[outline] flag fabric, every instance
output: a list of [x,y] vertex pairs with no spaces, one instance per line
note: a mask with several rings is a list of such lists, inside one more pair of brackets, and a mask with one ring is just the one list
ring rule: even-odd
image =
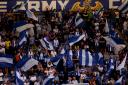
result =
[[72,50],[67,50],[65,53],[66,60],[66,64],[67,68],[72,68],[73,66],[72,56],[73,56]]
[[100,13],[105,9],[102,7],[94,13],[94,17],[95,15],[96,17],[100,15]]
[[7,67],[12,67],[13,65],[13,56],[8,54],[0,54],[0,67],[4,68]]
[[60,59],[62,59],[64,55],[65,54],[59,54],[54,57],[50,58],[50,61],[55,65],[57,65],[59,63]]
[[85,36],[85,34],[83,34],[79,36],[73,36],[69,38],[68,39],[69,45],[71,46],[83,39]]
[[18,21],[20,22],[16,22],[14,25],[14,30],[20,33],[21,32],[28,29],[33,28],[35,26],[32,24],[30,24],[25,21]]
[[26,11],[27,17],[32,19],[36,21],[38,21],[38,18],[34,15],[33,11],[32,13],[29,9],[27,10]]
[[123,60],[116,69],[116,70],[120,70],[124,68],[127,56],[127,54]]
[[91,54],[90,52],[85,49],[81,49],[79,52],[79,61],[80,65],[85,66],[86,65],[87,66],[91,66],[96,65],[96,63],[95,59]]
[[122,81],[123,77],[122,75],[115,83],[115,85],[122,85]]
[[105,30],[106,33],[109,33],[109,27],[107,19],[106,18]]
[[111,76],[110,75],[115,68],[115,62],[113,58],[110,58],[108,64],[107,63],[108,68],[106,74],[107,76]]
[[50,41],[48,41],[46,37],[42,39],[40,39],[41,46],[42,45],[45,49],[50,50],[54,50],[53,45]]
[[21,77],[21,73],[20,72],[16,70],[15,74],[16,80],[16,85],[24,85],[24,83]]
[[27,41],[27,31],[26,30],[21,32],[20,31],[19,38],[19,44],[17,45],[22,46],[24,43],[25,42]]
[[81,28],[83,28],[85,24],[84,20],[82,18],[78,12],[75,18],[75,26]]
[[124,13],[128,12],[128,5],[127,8],[122,11],[122,13]]
[[[33,67],[34,65],[38,65],[38,61],[32,58],[28,58],[27,56],[24,56],[25,57],[20,60],[16,65],[16,68],[20,68],[21,70],[26,72],[27,70],[29,70],[31,67]],[[26,57],[26,58],[25,58]]]
[[125,9],[124,8],[128,5],[128,0],[125,0],[122,5],[119,6],[118,9],[119,10],[121,11]]
[[102,53],[100,52],[96,53],[97,57],[94,59],[98,59],[97,64],[102,65],[104,65],[104,58]]
[[51,85],[52,81],[54,78],[51,78],[47,77],[43,82],[43,84],[41,85]]

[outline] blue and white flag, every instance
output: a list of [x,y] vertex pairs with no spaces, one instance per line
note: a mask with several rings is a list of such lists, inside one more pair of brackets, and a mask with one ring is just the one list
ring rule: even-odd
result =
[[108,77],[111,73],[115,68],[115,62],[113,58],[110,58],[107,66],[108,66],[108,68],[106,74]]
[[105,9],[102,7],[94,13],[94,17],[95,15],[96,17],[100,15],[100,13]]
[[30,24],[25,21],[18,21],[20,22],[16,22],[14,25],[14,30],[20,33],[21,32],[28,29],[33,28],[35,26],[32,24]]
[[83,34],[79,36],[73,36],[68,39],[69,45],[71,46],[83,39],[85,36],[85,34]]
[[57,65],[59,63],[60,59],[62,59],[64,55],[65,54],[59,54],[54,57],[50,58],[50,61],[55,65]]
[[54,50],[53,44],[49,41],[48,41],[46,37],[42,39],[40,39],[40,41],[41,45],[46,49],[50,50]]
[[4,68],[7,67],[12,67],[13,65],[13,56],[6,54],[0,54],[0,67]]
[[104,65],[104,58],[102,53],[100,52],[96,53],[96,55],[98,57],[94,58],[99,60],[95,61],[98,63],[96,64],[103,65]]
[[28,58],[29,57],[25,56],[27,58],[22,58],[16,65],[16,68],[20,68],[21,70],[26,72],[27,71],[32,67],[36,65],[38,65],[38,61],[32,58]]
[[94,57],[92,56],[90,52],[85,49],[81,49],[79,52],[79,61],[80,65],[85,66],[86,65],[87,66],[91,66],[96,65],[97,62],[96,62]]
[[78,12],[75,18],[75,25],[76,27],[80,27],[80,28],[84,27],[85,23],[83,19],[82,18]]
[[123,77],[122,75],[115,83],[115,85],[122,85],[122,81]]
[[15,76],[16,78],[16,85],[24,85],[24,83],[21,77],[21,73],[20,72],[16,70]]
[[19,38],[19,44],[17,45],[22,46],[24,43],[25,42],[27,41],[27,31],[26,30],[21,32],[20,31]]
[[128,5],[128,0],[125,0],[122,5],[121,5],[117,8],[121,11],[125,9],[124,8]]
[[26,11],[27,17],[32,19],[36,21],[38,21],[38,19],[33,12],[32,13],[29,9],[27,10]]
[[43,84],[41,85],[53,85],[51,84],[54,78],[50,78],[48,76],[43,82]]
[[116,69],[116,70],[120,70],[124,68],[127,56],[127,54],[123,60]]
[[66,50],[65,54],[66,60],[66,65],[68,68],[72,68],[73,66],[72,56],[73,56],[72,50]]

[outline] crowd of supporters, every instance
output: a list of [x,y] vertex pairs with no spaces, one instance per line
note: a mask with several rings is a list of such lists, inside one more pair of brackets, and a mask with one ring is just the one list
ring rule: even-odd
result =
[[[116,67],[121,63],[128,51],[127,52],[128,30],[128,14],[122,14],[118,12],[116,11],[118,10],[108,10],[101,14],[103,15],[96,16],[92,16],[86,13],[80,13],[81,17],[84,19],[85,23],[85,27],[76,27],[75,22],[75,18],[77,13],[64,12],[48,11],[38,14],[39,21],[35,21],[27,18],[24,12],[18,13],[9,13],[1,14],[0,17],[0,53],[3,54],[8,54],[14,56],[13,60],[15,64],[19,62],[22,59],[27,56],[35,59],[39,61],[39,64],[33,67],[26,72],[20,71],[21,73],[21,77],[24,83],[24,85],[43,85],[44,80],[48,77],[50,77],[54,76],[54,78],[50,84],[48,85],[54,85],[71,84],[78,85],[78,83],[87,83],[90,85],[114,85],[117,80],[123,75],[122,85],[128,85],[128,62],[126,58],[126,61],[125,66],[120,72],[115,69],[117,68],[114,68],[110,74],[106,77],[106,73],[108,69],[108,67],[109,59],[112,58],[116,61],[114,66]],[[76,53],[81,49],[88,49],[91,53],[96,52],[100,52],[103,56],[104,63],[101,67],[101,65],[89,66],[81,66],[79,63],[79,57]],[[18,33],[14,31],[14,24],[19,21],[23,21],[24,20],[28,22],[26,23],[30,23],[34,25],[33,30],[33,32],[29,31],[28,35],[27,40],[22,46],[18,46],[17,47],[19,38]],[[108,21],[110,29],[117,33],[116,35],[121,38],[125,41],[126,48],[124,48],[117,52],[116,51],[117,48],[112,46],[108,43],[104,37],[106,36],[110,36],[110,34],[105,32],[106,19]],[[11,68],[4,67],[3,68],[1,63],[0,68],[0,84],[3,85],[16,85],[15,70],[14,66],[10,67]],[[67,50],[72,50],[72,56],[73,66],[70,67],[70,65],[66,65],[66,58],[62,58],[57,65],[53,65],[55,64],[47,61],[47,58],[55,57],[56,55],[60,53],[65,45]],[[53,45],[54,49],[55,50],[49,50],[44,48],[41,44],[39,40],[43,38],[48,36],[49,41],[51,41]],[[85,34],[85,37],[81,40],[72,46],[65,44],[67,41],[69,37],[83,35],[81,34]]]

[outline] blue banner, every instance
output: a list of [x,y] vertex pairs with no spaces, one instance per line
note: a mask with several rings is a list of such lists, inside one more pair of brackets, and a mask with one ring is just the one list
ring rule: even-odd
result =
[[[68,9],[69,11],[72,7],[78,0],[30,0],[27,7],[31,10],[43,12],[41,11],[44,11],[48,8],[52,9],[63,10],[63,9],[68,11]],[[26,1],[24,0],[9,0],[5,1],[0,1],[0,12],[7,12],[12,9],[12,7],[16,5],[17,4],[21,4],[19,3]],[[122,4],[124,0],[101,0],[99,1],[103,4],[104,8],[104,9],[115,8],[116,8]],[[91,7],[95,6],[95,4],[96,0],[92,0],[91,4],[90,2]],[[80,3],[83,3],[83,0],[79,0],[82,2]]]

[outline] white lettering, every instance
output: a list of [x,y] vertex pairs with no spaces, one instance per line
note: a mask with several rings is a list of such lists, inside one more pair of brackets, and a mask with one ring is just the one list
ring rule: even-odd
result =
[[63,10],[67,4],[68,4],[69,0],[65,0],[64,4],[62,1],[58,1],[59,5],[61,6],[61,10]]
[[117,8],[119,6],[114,6],[113,3],[116,2],[120,2],[120,0],[109,0],[109,8]]
[[51,1],[50,6],[47,1],[42,1],[42,9],[44,12],[47,8],[52,9],[56,9],[56,1]]
[[40,9],[40,2],[38,1],[31,1],[29,2],[28,3],[28,9],[31,9],[29,10],[34,9],[36,11],[40,11],[39,7]]
[[8,2],[0,2],[0,12],[7,12],[7,5],[6,7],[7,3]]

